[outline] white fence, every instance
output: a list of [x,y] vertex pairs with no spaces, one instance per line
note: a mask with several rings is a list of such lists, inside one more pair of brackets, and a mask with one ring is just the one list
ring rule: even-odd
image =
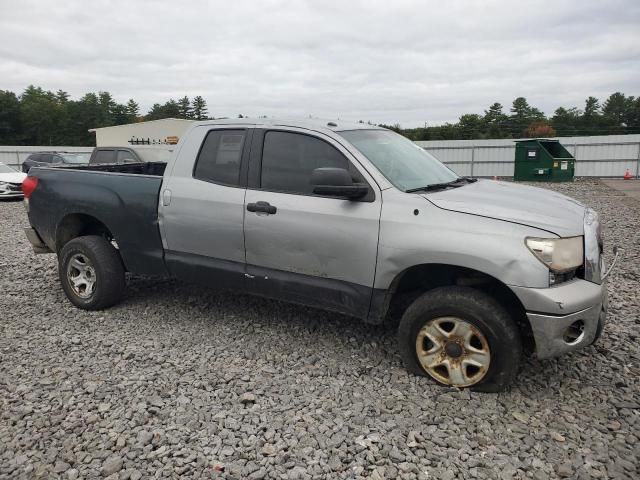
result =
[[[576,159],[576,176],[610,177],[622,177],[627,169],[636,177],[640,174],[640,134],[622,135],[579,137],[563,137],[557,138]],[[513,176],[514,168],[515,144],[513,139],[488,140],[422,141],[415,142],[460,175],[485,177],[498,176],[506,177]]]
[[[628,135],[595,136],[587,137],[562,137],[558,139],[576,159],[576,176],[611,177],[622,177],[627,169],[637,178],[640,173],[640,134]],[[513,139],[488,140],[417,141],[416,143],[461,175],[488,177],[494,176],[507,177],[513,176],[514,166],[515,144]],[[0,162],[18,167],[30,153],[41,151],[53,151],[91,154],[94,147],[50,146],[0,146]]]
[[40,152],[59,152],[82,153],[90,155],[94,147],[82,147],[60,146],[0,146],[0,162],[18,168],[31,153]]

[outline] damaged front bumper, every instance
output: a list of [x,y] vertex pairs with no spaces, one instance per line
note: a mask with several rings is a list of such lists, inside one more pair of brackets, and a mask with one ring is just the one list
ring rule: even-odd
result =
[[561,285],[545,289],[536,289],[520,287],[511,287],[525,307],[535,341],[536,356],[542,359],[557,356],[586,347],[591,344],[599,337],[606,322],[608,300],[606,282],[596,284],[583,280],[577,279]]
[[599,216],[594,210],[586,209],[584,219],[584,246],[585,255],[583,279],[576,279],[548,288],[542,289],[511,287],[525,307],[535,342],[535,349],[537,357],[542,359],[556,356],[588,346],[598,339],[603,330],[607,318],[608,300],[606,280],[618,258],[618,249],[614,248],[615,258],[607,271],[603,253],[603,243]]

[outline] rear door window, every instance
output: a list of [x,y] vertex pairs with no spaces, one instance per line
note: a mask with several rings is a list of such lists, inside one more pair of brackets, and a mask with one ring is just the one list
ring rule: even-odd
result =
[[203,143],[197,158],[193,174],[194,178],[206,181],[232,186],[236,186],[240,185],[240,174],[241,162],[247,131],[245,130],[212,130],[207,135]]

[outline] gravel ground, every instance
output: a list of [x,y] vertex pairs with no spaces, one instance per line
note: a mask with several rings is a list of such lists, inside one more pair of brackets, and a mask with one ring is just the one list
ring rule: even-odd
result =
[[59,286],[54,255],[34,256],[20,228],[28,224],[21,202],[0,203],[0,478],[93,478],[128,479],[172,477],[260,479],[355,478],[451,479],[458,478],[638,478],[640,457],[640,289],[639,247],[640,203],[593,180],[546,186],[580,199],[603,213],[608,252],[615,242],[625,249],[625,257],[610,278],[610,322],[599,344],[562,358],[544,361],[526,360],[516,385],[507,394],[479,394],[439,387],[427,379],[406,374],[400,362],[393,328],[368,326],[346,317],[258,298],[212,291],[176,282],[131,278],[126,301],[105,312],[86,312],[71,307]]

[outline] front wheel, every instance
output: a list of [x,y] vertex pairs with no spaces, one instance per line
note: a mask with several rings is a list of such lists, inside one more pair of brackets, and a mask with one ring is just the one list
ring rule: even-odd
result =
[[122,262],[117,251],[105,238],[98,236],[84,236],[73,239],[63,246],[58,255],[58,264],[59,276],[62,287],[69,300],[77,307],[87,310],[100,310],[113,305],[121,299],[125,288],[125,274]]
[[398,335],[400,351],[408,370],[421,376],[429,376],[440,384],[461,388],[469,387],[475,391],[496,392],[503,390],[511,384],[517,374],[522,353],[522,344],[518,328],[505,309],[491,297],[480,291],[466,287],[451,286],[434,289],[420,296],[404,313],[399,326]]

